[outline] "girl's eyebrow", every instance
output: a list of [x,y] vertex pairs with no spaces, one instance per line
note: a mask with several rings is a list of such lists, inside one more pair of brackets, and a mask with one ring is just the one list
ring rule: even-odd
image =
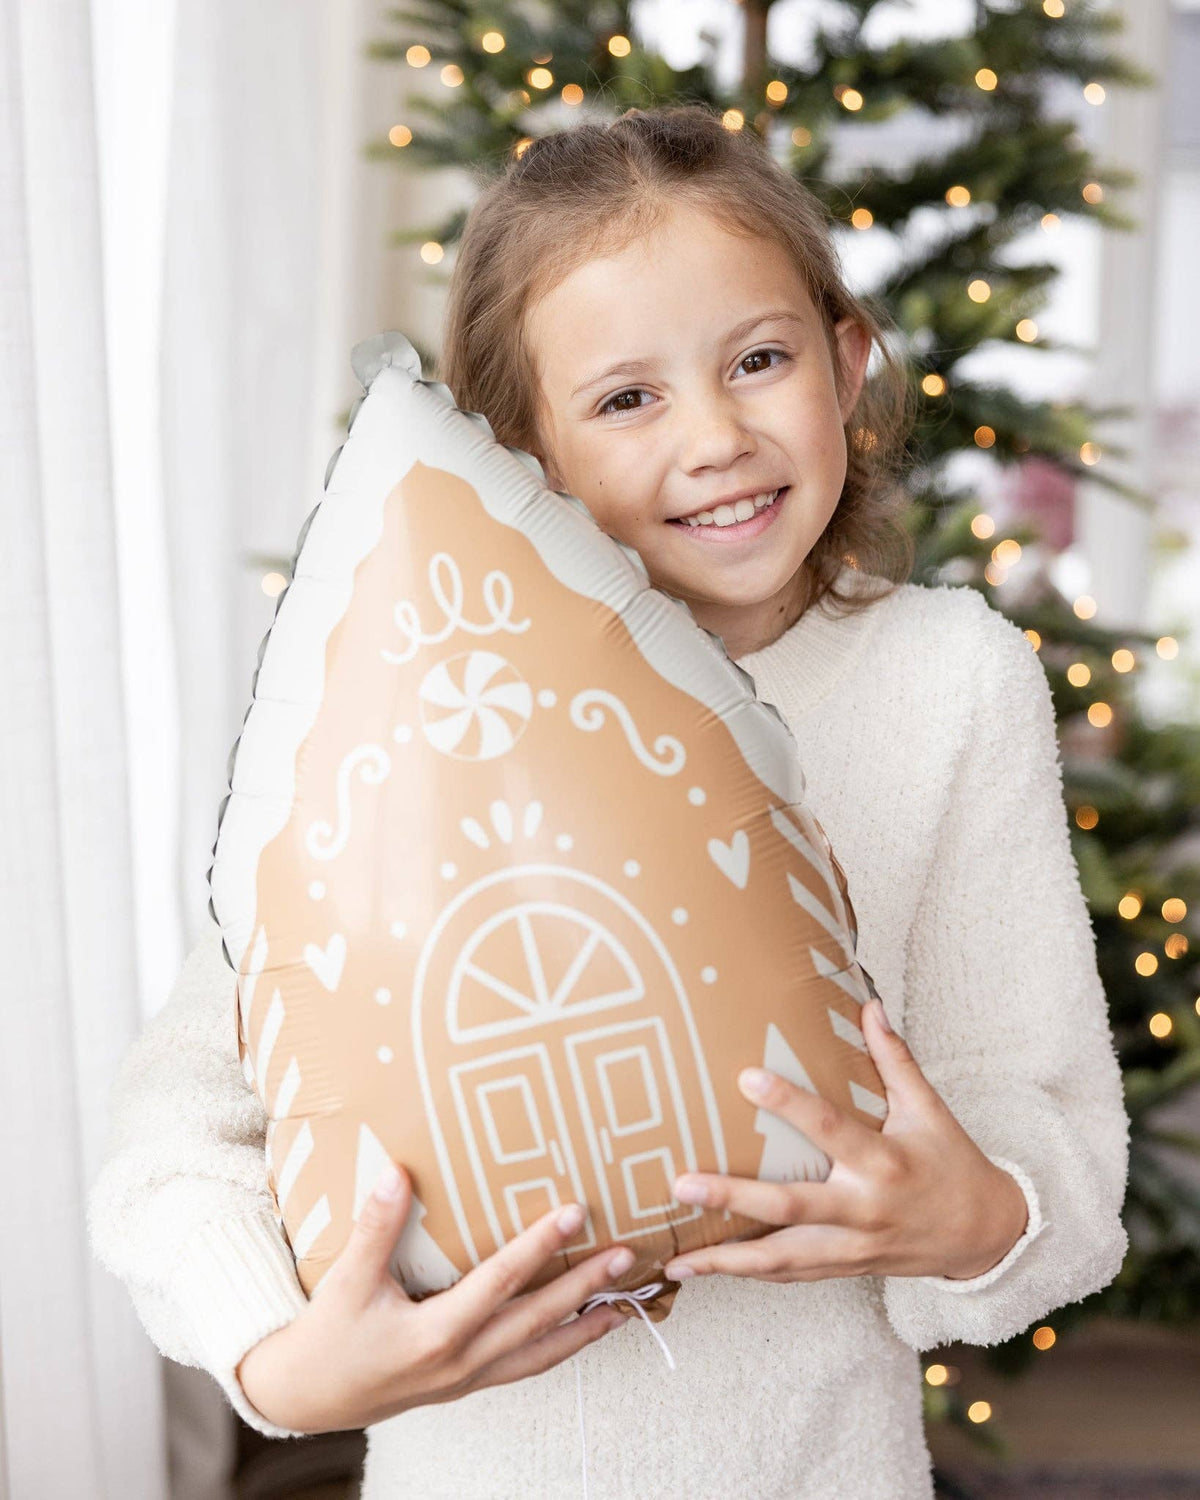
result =
[[[594,386],[617,376],[634,376],[652,369],[655,362],[646,357],[618,362],[591,376],[573,390],[570,399],[574,399]],[[765,322],[788,321],[803,325],[804,318],[792,309],[776,309],[765,312],[753,314],[727,331],[723,342],[730,343],[742,338]]]

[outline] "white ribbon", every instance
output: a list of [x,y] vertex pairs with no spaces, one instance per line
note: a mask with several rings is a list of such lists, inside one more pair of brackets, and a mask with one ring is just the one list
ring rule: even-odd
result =
[[[667,1284],[661,1280],[631,1291],[610,1290],[597,1293],[588,1299],[578,1311],[580,1316],[598,1305],[626,1300],[631,1303],[659,1344],[670,1369],[675,1370],[675,1361],[665,1341],[644,1309],[642,1302],[653,1298]],[[581,1451],[583,1490],[583,1500],[588,1500],[588,1479],[586,1437],[583,1403],[582,1379],[577,1356],[573,1361],[575,1367]]]

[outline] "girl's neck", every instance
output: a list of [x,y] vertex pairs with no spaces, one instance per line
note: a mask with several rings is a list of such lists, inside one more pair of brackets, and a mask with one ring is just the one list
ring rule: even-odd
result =
[[764,649],[785,634],[800,618],[807,608],[809,589],[806,570],[802,569],[776,595],[753,606],[706,601],[688,602],[698,624],[722,637],[728,656],[734,660]]

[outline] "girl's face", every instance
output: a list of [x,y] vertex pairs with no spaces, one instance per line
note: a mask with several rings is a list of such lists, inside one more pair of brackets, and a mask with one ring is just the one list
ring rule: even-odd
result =
[[799,568],[833,514],[845,480],[847,457],[843,427],[858,397],[871,347],[868,332],[848,318],[836,328],[846,381],[839,400],[831,354],[816,307],[784,251],[769,239],[736,237],[698,209],[678,204],[660,226],[616,255],[588,260],[530,307],[525,331],[539,374],[544,452],[538,452],[550,486],[582,498],[604,531],[639,552],[654,584],[687,601],[698,623],[722,636],[732,658],[776,640],[803,610]]

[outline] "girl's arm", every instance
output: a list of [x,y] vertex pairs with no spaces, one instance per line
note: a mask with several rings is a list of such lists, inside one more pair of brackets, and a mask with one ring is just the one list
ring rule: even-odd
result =
[[1030,1220],[1021,1238],[995,1267],[972,1280],[891,1276],[883,1281],[886,1310],[897,1335],[918,1351],[955,1341],[989,1345],[1010,1337],[1059,1307],[1105,1287],[1119,1270],[1128,1244],[1121,1216],[1128,1162],[1128,1122],[1090,921],[1070,845],[1050,692],[1041,663],[1019,628],[981,601],[980,629],[967,633],[977,691],[972,727],[947,798],[934,856],[906,953],[906,1038],[922,1070],[981,1149],[1015,1176],[1026,1196]]
[[265,1171],[265,1113],[239,1068],[236,1042],[235,977],[222,955],[219,929],[211,922],[188,957],[165,1005],[149,1022],[124,1059],[112,1088],[110,1131],[104,1163],[88,1195],[88,1223],[93,1252],[103,1265],[125,1282],[145,1329],[162,1354],[180,1363],[203,1367],[218,1380],[236,1410],[250,1426],[272,1438],[299,1435],[265,1420],[247,1400],[234,1374],[239,1360],[255,1344],[290,1321],[308,1304],[286,1240],[276,1221]]

